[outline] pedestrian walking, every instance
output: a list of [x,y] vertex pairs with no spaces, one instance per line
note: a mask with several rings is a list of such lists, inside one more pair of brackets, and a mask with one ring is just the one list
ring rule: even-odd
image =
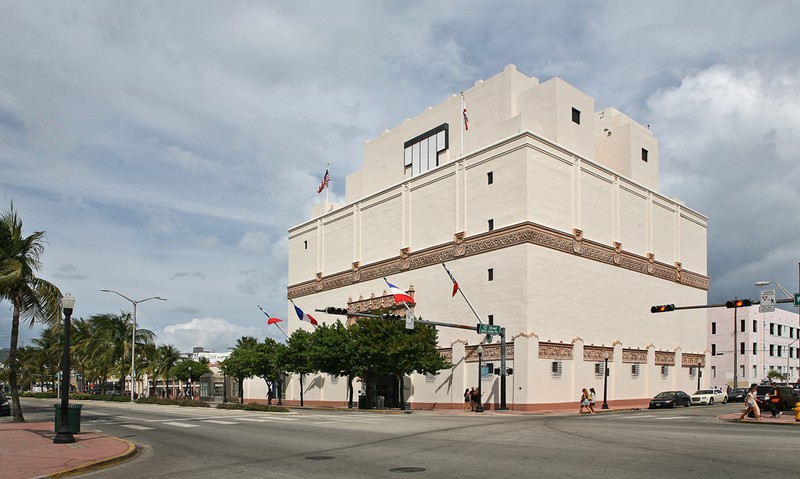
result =
[[596,398],[596,393],[594,388],[590,388],[589,393],[590,393],[589,402],[589,407],[591,412],[593,413],[595,412]]
[[470,404],[470,410],[474,412],[475,410],[475,387],[471,388],[469,392]]
[[583,414],[585,408],[588,413],[594,414],[590,407],[590,398],[589,400],[590,395],[589,391],[585,388],[581,392],[579,414]]
[[760,409],[757,404],[756,399],[757,384],[752,384],[749,389],[745,398],[745,402],[746,408],[738,420],[744,420],[747,415],[752,411],[757,420],[762,420]]
[[780,392],[776,384],[772,382],[771,387],[771,391],[768,395],[768,406],[770,410],[772,418],[778,418],[783,414],[777,409],[781,399]]
[[472,409],[472,404],[471,396],[469,388],[466,388],[464,394],[464,405],[463,410],[466,411],[469,409]]

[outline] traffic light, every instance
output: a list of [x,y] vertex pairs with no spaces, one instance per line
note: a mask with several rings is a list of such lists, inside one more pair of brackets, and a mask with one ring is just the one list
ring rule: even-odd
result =
[[396,314],[385,313],[381,315],[382,319],[389,320],[399,320],[403,318],[401,316]]
[[752,301],[749,299],[734,299],[736,300],[728,301],[726,303],[726,307],[729,308],[734,308],[747,307],[752,306]]
[[347,315],[349,314],[347,309],[346,308],[326,307],[324,311],[328,314],[339,315]]
[[652,306],[651,309],[651,313],[671,312],[675,310],[675,308],[674,304],[667,304],[665,305],[660,305]]

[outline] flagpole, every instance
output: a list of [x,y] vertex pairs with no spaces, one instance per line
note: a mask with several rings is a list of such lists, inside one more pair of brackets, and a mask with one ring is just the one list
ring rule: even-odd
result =
[[[285,331],[281,328],[277,322],[273,324],[278,327],[278,328],[284,335],[288,340],[289,338],[289,337]],[[270,318],[271,319],[269,314],[265,311],[263,309],[259,304],[258,307],[267,317],[269,321]]]
[[[329,200],[330,180],[326,185],[326,206],[325,208],[326,212],[329,211]],[[326,171],[330,176],[329,166],[329,162],[326,167]]]
[[463,91],[461,93],[461,120],[460,125],[461,123],[460,134],[460,153],[459,157],[463,157],[464,130],[465,125],[464,124],[465,119],[464,117],[465,101]]
[[[463,290],[459,284],[458,290],[461,294],[463,298],[466,302],[480,323],[483,324],[483,322],[479,314],[478,314],[473,306],[466,296],[463,292]],[[445,270],[448,271],[444,262],[441,263]]]

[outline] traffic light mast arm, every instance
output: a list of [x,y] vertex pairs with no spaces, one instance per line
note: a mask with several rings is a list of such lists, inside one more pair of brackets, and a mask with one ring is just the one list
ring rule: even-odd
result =
[[[746,301],[751,304],[744,304],[740,306],[729,306],[730,300],[728,303],[718,304],[695,305],[685,306],[678,306],[670,305],[671,309],[666,310],[657,312],[664,312],[682,310],[699,309],[703,309],[721,307],[726,307],[730,308],[737,307],[745,307],[751,305],[759,305],[761,301],[739,300],[740,301]],[[780,299],[774,301],[777,303],[794,303],[794,298],[787,298],[785,299]]]

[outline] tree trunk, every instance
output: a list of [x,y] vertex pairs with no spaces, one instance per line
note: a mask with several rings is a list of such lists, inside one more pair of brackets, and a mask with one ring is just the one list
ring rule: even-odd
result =
[[353,384],[354,377],[350,375],[348,375],[348,408],[352,409],[353,407],[353,402],[354,388],[352,382]]
[[303,374],[299,374],[300,390],[300,406],[303,407],[304,405],[304,387]]
[[404,383],[404,377],[403,373],[398,375],[399,383],[400,408],[401,410],[405,410],[404,386],[403,381]]
[[237,378],[238,380],[239,386],[239,390],[240,404],[244,404],[244,397],[243,388],[244,378]]
[[10,347],[9,358],[9,379],[11,390],[13,409],[13,422],[25,422],[20,403],[17,379],[17,351],[19,328],[20,312],[20,308],[17,300],[15,300],[13,308],[12,327]]

